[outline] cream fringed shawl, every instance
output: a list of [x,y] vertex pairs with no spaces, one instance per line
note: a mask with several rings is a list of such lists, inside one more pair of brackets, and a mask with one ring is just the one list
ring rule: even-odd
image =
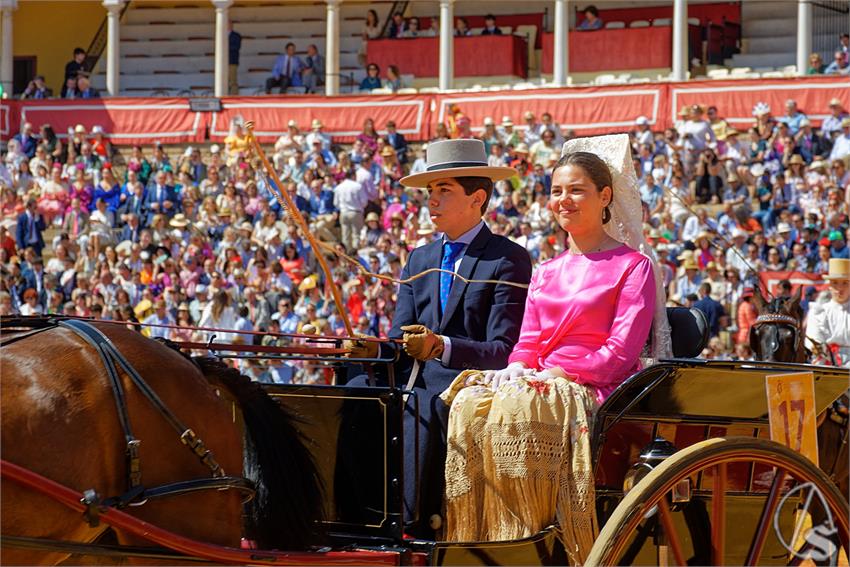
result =
[[572,564],[581,564],[590,552],[596,534],[594,481],[591,459],[590,432],[596,404],[593,393],[583,386],[562,378],[545,380],[528,377],[505,384],[495,393],[488,387],[467,383],[483,376],[480,371],[464,371],[440,397],[451,407],[448,431],[448,450],[446,466],[446,541],[503,541],[531,536],[557,520],[561,538]]

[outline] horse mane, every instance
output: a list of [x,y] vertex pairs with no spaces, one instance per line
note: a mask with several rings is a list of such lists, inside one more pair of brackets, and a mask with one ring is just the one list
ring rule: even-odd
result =
[[247,478],[255,483],[256,495],[246,506],[246,536],[257,543],[260,549],[307,549],[319,540],[318,529],[323,518],[323,487],[314,462],[305,444],[305,439],[295,425],[298,420],[272,399],[260,385],[217,359],[208,357],[192,357],[206,377],[219,380],[239,402],[247,432],[244,471]]

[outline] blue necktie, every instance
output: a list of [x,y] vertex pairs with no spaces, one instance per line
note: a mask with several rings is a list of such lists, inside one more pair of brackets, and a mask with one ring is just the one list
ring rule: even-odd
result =
[[463,242],[450,242],[446,241],[443,245],[443,253],[441,265],[441,269],[445,271],[440,272],[440,291],[441,313],[444,313],[451,288],[453,279],[453,275],[447,271],[454,271],[455,262],[465,246]]

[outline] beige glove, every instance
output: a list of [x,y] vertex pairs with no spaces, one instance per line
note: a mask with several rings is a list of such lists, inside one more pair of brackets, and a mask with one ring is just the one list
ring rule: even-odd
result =
[[444,351],[444,342],[442,337],[434,333],[424,325],[408,325],[400,327],[403,333],[404,348],[408,355],[418,360],[423,361],[440,358]]
[[[353,358],[378,358],[379,346],[378,342],[370,341],[346,340],[343,343],[343,348],[350,350],[346,357]],[[368,337],[368,335],[356,334],[359,337]]]

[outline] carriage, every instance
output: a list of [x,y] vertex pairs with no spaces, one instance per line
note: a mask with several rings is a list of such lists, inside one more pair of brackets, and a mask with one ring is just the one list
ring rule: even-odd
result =
[[[662,361],[633,374],[601,406],[593,423],[593,457],[599,534],[586,564],[702,565],[739,564],[797,564],[808,559],[824,565],[846,560],[850,535],[847,498],[847,416],[831,406],[848,391],[848,371],[839,368],[785,363],[710,361],[696,359],[706,339],[705,322],[698,313],[678,308],[668,313],[674,332],[674,359]],[[78,515],[79,522],[92,522],[92,513],[104,522],[157,545],[128,546],[63,541],[13,534],[3,525],[3,549],[57,550],[84,555],[140,556],[165,562],[200,559],[221,563],[268,564],[564,565],[568,560],[554,525],[524,540],[452,542],[412,539],[403,532],[402,499],[404,478],[422,482],[404,471],[403,446],[420,440],[404,438],[402,420],[405,404],[418,404],[414,394],[399,386],[359,388],[343,385],[351,363],[334,344],[310,348],[242,352],[211,343],[204,346],[224,356],[307,361],[335,372],[337,385],[262,385],[265,392],[297,419],[295,423],[316,466],[322,486],[322,545],[298,552],[226,547],[177,535],[134,517],[132,508],[110,505],[4,460],[2,478],[61,501]],[[45,320],[3,320],[0,324],[8,338],[11,329],[24,334],[56,323]],[[821,424],[819,455],[805,454],[802,438],[811,433],[815,415]],[[804,384],[780,400],[771,400],[768,384]],[[356,487],[346,480],[346,471],[361,470]],[[299,337],[308,344],[332,343],[335,339]],[[367,364],[392,364],[392,360],[371,360]],[[772,440],[783,429],[789,439]],[[438,528],[441,518],[431,517],[432,526]],[[829,440],[823,432],[831,426]]]

